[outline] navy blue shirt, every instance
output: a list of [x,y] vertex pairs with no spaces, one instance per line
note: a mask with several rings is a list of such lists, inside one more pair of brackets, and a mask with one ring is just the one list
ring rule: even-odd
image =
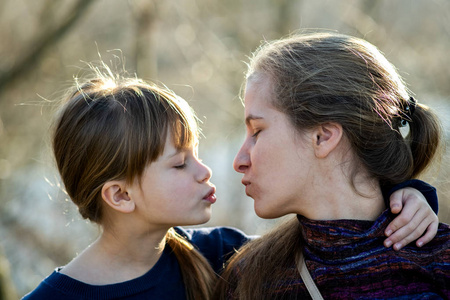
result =
[[[34,291],[24,297],[25,300],[43,299],[48,300],[58,300],[117,299],[135,300],[140,299],[186,299],[185,289],[179,265],[175,255],[170,247],[167,245],[156,264],[145,274],[140,277],[121,283],[105,285],[91,285],[81,282],[61,273],[56,269],[51,275],[44,279]],[[187,229],[175,228],[178,233],[186,237],[209,261],[216,272],[220,271],[224,263],[234,252],[238,248],[249,239],[244,233],[236,229],[227,227],[217,227],[215,228]]]

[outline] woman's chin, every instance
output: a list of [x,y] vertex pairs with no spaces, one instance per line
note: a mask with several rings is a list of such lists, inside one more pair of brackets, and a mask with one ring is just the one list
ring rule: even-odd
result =
[[272,209],[258,205],[257,206],[255,201],[255,204],[254,209],[257,216],[264,219],[272,219],[277,218],[283,216],[277,213]]

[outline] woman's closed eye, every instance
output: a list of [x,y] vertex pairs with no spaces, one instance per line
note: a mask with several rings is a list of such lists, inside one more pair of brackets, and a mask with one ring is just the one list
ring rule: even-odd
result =
[[262,130],[256,130],[256,131],[252,136],[253,138],[254,136],[254,138],[258,136],[261,131]]

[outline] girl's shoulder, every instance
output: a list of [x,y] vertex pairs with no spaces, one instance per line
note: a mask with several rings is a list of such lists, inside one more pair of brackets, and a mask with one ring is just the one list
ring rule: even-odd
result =
[[244,244],[248,241],[257,237],[255,236],[249,236],[240,230],[232,227],[221,227],[187,228],[175,227],[175,229],[179,234],[183,236],[197,248],[207,259],[211,264],[213,268],[216,272],[220,271],[223,266],[223,263],[229,258]]
[[185,288],[180,271],[180,267],[177,258],[170,248],[166,247],[156,264],[147,272],[141,276],[127,281],[103,285],[92,285],[72,278],[60,272],[61,268],[57,269],[40,283],[36,289],[24,296],[23,300],[38,300],[42,299],[55,300],[63,299],[68,300],[91,299],[185,299]]

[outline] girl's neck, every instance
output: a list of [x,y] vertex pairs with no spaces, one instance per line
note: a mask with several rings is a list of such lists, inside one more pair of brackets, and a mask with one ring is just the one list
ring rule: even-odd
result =
[[156,231],[138,235],[128,232],[113,231],[105,229],[102,233],[100,237],[71,262],[60,271],[62,273],[80,281],[90,284],[97,285],[101,285],[117,283],[127,281],[142,276],[154,266],[160,257],[164,249],[167,230]]

